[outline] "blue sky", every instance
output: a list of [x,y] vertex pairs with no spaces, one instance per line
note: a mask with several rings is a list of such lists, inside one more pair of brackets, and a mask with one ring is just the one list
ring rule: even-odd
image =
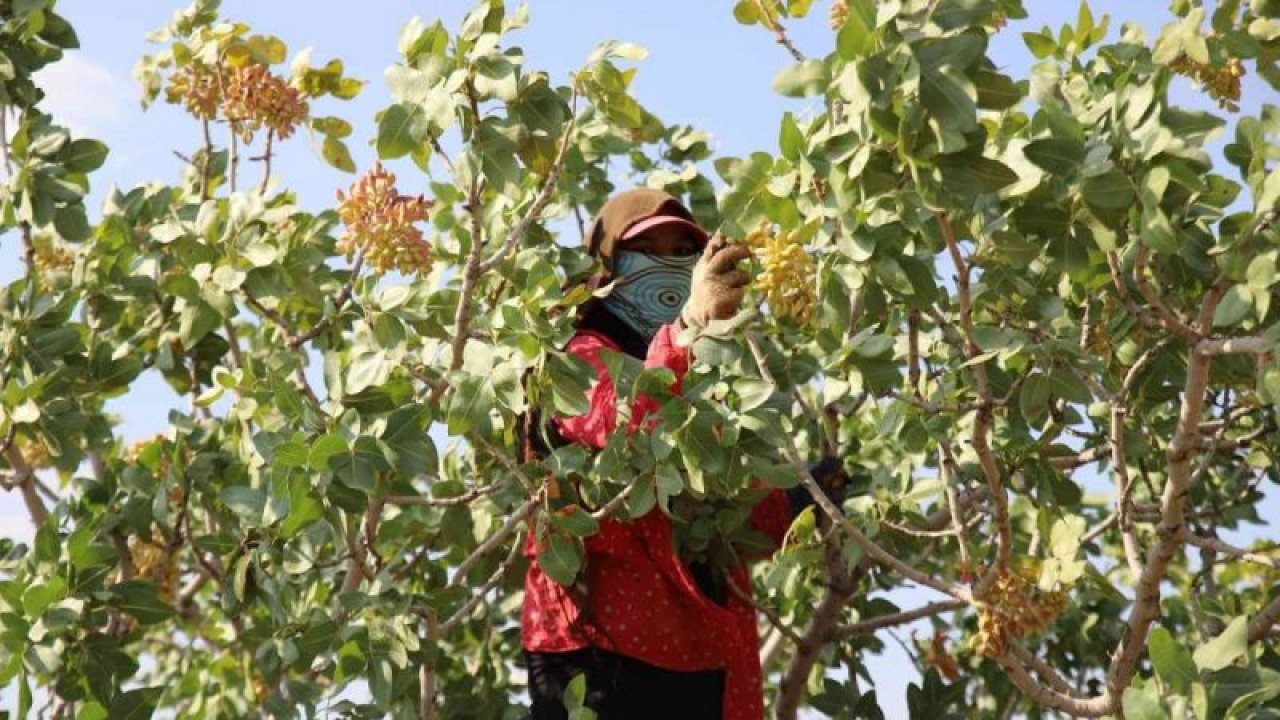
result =
[[[633,88],[639,99],[667,123],[689,123],[712,134],[719,154],[741,155],[760,149],[776,152],[778,120],[784,108],[803,112],[809,103],[782,99],[770,92],[770,81],[791,59],[762,28],[740,26],[731,19],[731,0],[648,0],[644,2],[541,0],[532,3],[531,24],[509,41],[524,48],[528,67],[544,69],[562,83],[600,40],[614,39],[638,43],[649,50]],[[139,56],[152,50],[143,34],[165,24],[182,3],[177,0],[116,1],[62,0],[57,9],[77,28],[83,48],[42,75],[50,94],[45,107],[77,133],[105,140],[113,150],[104,168],[94,175],[93,209],[111,181],[124,188],[149,180],[176,181],[182,168],[173,151],[188,152],[198,145],[197,128],[173,108],[162,103],[143,113],[131,69]],[[336,56],[345,59],[349,75],[369,81],[361,95],[350,104],[326,100],[315,111],[344,116],[356,126],[350,144],[358,168],[373,162],[374,113],[389,103],[382,71],[396,60],[396,38],[403,23],[415,15],[455,25],[472,3],[455,0],[368,0],[358,3],[335,0],[227,0],[223,16],[248,22],[256,31],[278,35],[288,43],[291,54],[310,46],[314,65]],[[303,132],[280,148],[275,174],[298,193],[302,205],[315,209],[331,204],[336,189],[347,187],[352,178],[328,167],[313,153]],[[1021,41],[1021,32],[1075,21],[1076,2],[1028,0],[1029,20],[1013,23],[992,41],[994,61],[1016,78],[1027,76],[1033,60]],[[163,429],[168,408],[181,401],[157,377],[149,376],[113,408],[123,416],[125,437],[135,439]],[[888,654],[873,664],[888,717],[905,717],[903,690],[914,674],[892,642]],[[1141,22],[1152,38],[1169,16],[1166,3],[1147,0],[1093,3],[1096,16],[1111,11],[1113,38],[1121,21]],[[790,27],[794,43],[810,56],[828,53],[834,39],[826,24],[827,0],[816,0],[811,17]],[[28,537],[27,517],[16,497],[0,497],[0,533]],[[8,282],[20,275],[16,237],[0,236],[0,282]],[[1244,109],[1253,111],[1272,92],[1251,77],[1246,80]],[[1181,81],[1175,85],[1179,103],[1210,109],[1211,105]],[[425,178],[400,165],[402,190],[425,189]],[[1280,503],[1273,492],[1263,516],[1280,516]]]

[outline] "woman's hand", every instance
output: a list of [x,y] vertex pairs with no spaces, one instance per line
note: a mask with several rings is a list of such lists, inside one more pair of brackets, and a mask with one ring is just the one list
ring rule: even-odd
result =
[[742,302],[750,277],[746,271],[737,268],[737,264],[751,255],[746,247],[727,243],[722,236],[716,235],[709,241],[692,273],[690,296],[682,310],[680,318],[684,326],[702,330],[713,320],[726,319],[736,314]]

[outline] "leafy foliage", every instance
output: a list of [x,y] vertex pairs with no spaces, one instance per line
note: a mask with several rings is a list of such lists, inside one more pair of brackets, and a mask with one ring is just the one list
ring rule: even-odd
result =
[[[786,718],[802,703],[838,717],[883,718],[864,660],[884,647],[883,628],[934,617],[906,703],[915,717],[970,716],[1275,717],[1280,699],[1280,660],[1267,643],[1280,616],[1275,552],[1228,546],[1218,532],[1266,524],[1256,504],[1277,477],[1280,325],[1272,311],[1280,252],[1277,109],[1226,118],[1170,105],[1169,82],[1185,73],[1234,113],[1245,71],[1280,88],[1280,6],[1265,0],[1215,4],[1175,0],[1172,20],[1154,41],[1081,8],[1075,25],[1023,34],[1038,62],[1024,78],[996,67],[986,53],[990,37],[1026,14],[1018,0],[849,0],[833,4],[828,54],[807,58],[786,37],[786,22],[809,15],[809,1],[741,0],[733,18],[771,32],[795,57],[773,82],[781,96],[811,98],[813,113],[781,114],[778,151],[715,158],[705,132],[663,122],[629,94],[641,48],[604,42],[564,84],[530,65],[515,41],[529,11],[481,0],[457,28],[411,19],[401,33],[373,143],[381,158],[427,176],[429,198],[400,195],[389,172],[375,168],[334,209],[306,210],[271,182],[272,146],[308,134],[322,162],[353,173],[349,122],[320,109],[363,91],[337,58],[317,68],[281,40],[220,17],[216,0],[198,0],[151,37],[161,47],[138,65],[145,99],[176,103],[191,115],[195,148],[182,178],[112,192],[92,223],[82,201],[108,147],[71,134],[43,112],[34,74],[77,42],[51,0],[0,0],[0,118],[9,123],[0,223],[22,245],[27,274],[0,293],[0,482],[23,496],[37,531],[30,545],[6,542],[0,560],[0,684],[16,686],[23,717],[40,687],[64,718],[294,716],[323,708],[338,717],[519,717],[519,586],[528,561],[567,586],[582,578],[585,541],[605,518],[668,512],[686,556],[723,563],[761,554],[746,521],[760,481],[781,488],[807,481],[806,462],[835,454],[855,479],[841,515],[827,497],[797,519],[785,548],[755,569],[756,593],[771,622],[807,636],[801,647],[768,628],[769,699]],[[660,405],[649,432],[617,435],[595,456],[570,446],[537,457],[524,449],[551,413],[581,413],[591,369],[563,353],[593,267],[575,246],[570,218],[588,218],[624,179],[679,195],[704,225],[762,249],[751,307],[696,339],[696,365],[675,397],[668,376],[616,355],[605,358],[625,413],[642,392]],[[151,373],[191,401],[161,435],[126,446],[104,405]],[[879,593],[912,582],[945,599],[907,613]],[[1206,144],[1226,127],[1232,176],[1215,167]]]

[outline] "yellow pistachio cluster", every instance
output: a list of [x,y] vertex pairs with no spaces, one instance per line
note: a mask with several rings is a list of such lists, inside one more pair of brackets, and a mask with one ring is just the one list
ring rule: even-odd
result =
[[175,597],[175,593],[180,572],[174,554],[169,548],[162,533],[155,528],[150,541],[137,536],[129,538],[129,547],[130,555],[137,577],[151,580],[156,585],[158,598],[167,604],[173,604]]
[[226,83],[223,109],[226,116],[233,124],[243,140],[247,143],[258,129],[265,127],[273,131],[279,139],[287,139],[297,125],[305,120],[309,112],[308,104],[300,92],[280,77],[272,74],[267,67],[259,64],[250,64],[232,71]]
[[216,72],[204,63],[193,63],[188,64],[170,77],[169,84],[165,91],[167,101],[172,104],[182,104],[189,114],[199,119],[210,120],[215,117],[221,101],[220,80]]
[[393,269],[405,274],[428,272],[431,265],[430,246],[420,229],[413,224],[426,220],[432,204],[424,196],[401,195],[395,187],[395,176],[378,162],[352,185],[349,197],[338,190],[338,215],[346,227],[336,247],[350,260],[357,249],[361,250],[370,266],[380,273]]
[[744,242],[751,250],[764,269],[755,279],[754,286],[764,294],[771,310],[777,315],[790,317],[803,325],[811,319],[815,301],[815,283],[816,267],[813,256],[807,251],[795,233],[785,232],[775,234],[763,229],[749,234]]
[[986,657],[997,657],[1005,653],[1011,641],[1043,632],[1066,608],[1066,594],[1060,591],[1041,592],[1036,585],[1037,570],[1032,566],[1015,572],[999,571],[987,598],[975,603],[979,617],[979,632],[975,639],[978,651]]
[[839,30],[844,24],[848,15],[848,8],[846,0],[833,0],[830,7],[829,18],[829,24],[832,30]]
[[75,253],[69,249],[55,245],[51,243],[37,244],[34,250],[34,263],[40,271],[45,272],[63,270],[69,270],[75,263]]
[[1213,98],[1218,102],[1219,107],[1234,112],[1239,110],[1238,102],[1241,97],[1241,80],[1245,74],[1245,68],[1239,59],[1232,58],[1220,67],[1196,61],[1184,54],[1170,63],[1170,68],[1176,73],[1189,78],[1199,85]]
[[16,447],[30,469],[37,470],[52,467],[52,460],[47,447],[44,443],[37,440],[29,442],[20,437],[15,440]]

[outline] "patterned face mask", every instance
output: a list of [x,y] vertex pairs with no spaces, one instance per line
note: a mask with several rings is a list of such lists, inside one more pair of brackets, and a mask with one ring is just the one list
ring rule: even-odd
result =
[[603,300],[603,304],[616,316],[646,339],[651,340],[662,325],[674,322],[689,296],[692,272],[699,256],[695,254],[680,256],[657,255],[643,252],[619,251],[614,261],[615,274],[619,279],[612,291]]

